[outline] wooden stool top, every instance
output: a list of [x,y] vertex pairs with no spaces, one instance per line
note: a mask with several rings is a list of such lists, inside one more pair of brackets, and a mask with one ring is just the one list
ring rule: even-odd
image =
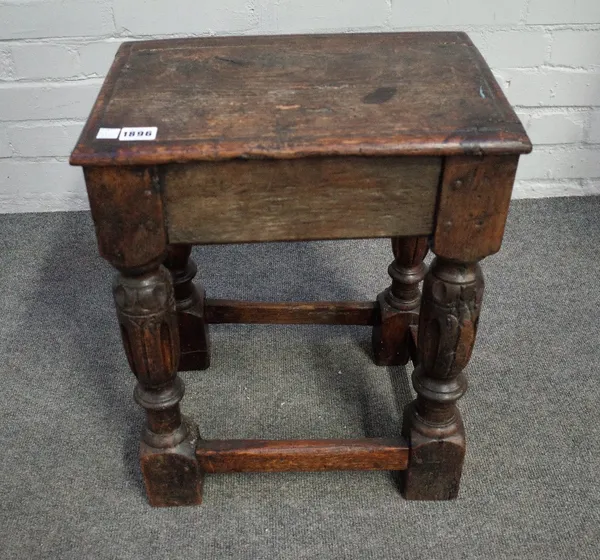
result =
[[[404,155],[434,156],[529,153],[531,146],[519,120],[502,93],[488,67],[466,34],[453,32],[427,33],[354,34],[309,36],[224,37],[133,42],[122,44],[71,158],[73,165],[149,165],[180,162],[242,158],[295,158],[307,156]],[[114,138],[125,127],[157,127],[154,140],[135,140]]]

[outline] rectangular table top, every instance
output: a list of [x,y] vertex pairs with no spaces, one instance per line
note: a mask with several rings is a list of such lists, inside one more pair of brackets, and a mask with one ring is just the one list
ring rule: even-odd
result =
[[[179,162],[244,158],[294,158],[310,156],[365,155],[395,156],[412,155],[436,156],[470,154],[521,154],[532,150],[528,137],[481,55],[465,33],[452,32],[200,38],[129,42],[120,48],[72,156],[72,165],[148,165]],[[152,127],[145,131],[134,131],[133,139],[125,135],[124,127]]]

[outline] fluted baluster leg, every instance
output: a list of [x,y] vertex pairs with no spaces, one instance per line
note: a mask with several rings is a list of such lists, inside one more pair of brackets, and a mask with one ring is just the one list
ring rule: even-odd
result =
[[420,295],[419,284],[425,275],[426,267],[423,261],[428,251],[428,242],[427,237],[393,237],[392,242],[394,260],[387,270],[393,282],[391,286],[377,297],[380,315],[380,322],[374,327],[372,340],[375,362],[379,365],[403,365],[407,363],[409,358],[409,348],[408,341],[410,325],[417,325],[420,302]]
[[155,506],[166,506],[200,504],[202,492],[202,475],[195,457],[196,440],[199,436],[195,426],[181,416],[179,403],[184,395],[183,382],[177,376],[180,348],[175,301],[171,276],[165,267],[161,266],[142,274],[134,274],[130,271],[122,269],[115,281],[113,290],[123,341],[130,366],[138,381],[134,394],[136,400],[147,412],[147,422],[143,432],[140,453],[141,468],[150,503]]
[[208,327],[204,317],[204,305],[205,293],[202,287],[194,284],[193,280],[197,271],[196,265],[190,258],[192,246],[185,244],[178,244],[168,246],[167,257],[164,264],[170,271],[173,279],[180,336],[181,353],[179,371],[200,370],[207,369],[210,364],[210,353]]
[[409,466],[405,474],[404,494],[407,499],[436,500],[451,499],[457,496],[465,451],[465,440],[463,424],[456,403],[466,390],[467,384],[463,371],[470,358],[475,339],[483,290],[483,277],[478,263],[457,263],[436,257],[425,279],[419,322],[418,347],[420,363],[413,373],[413,385],[418,397],[405,410],[403,431],[410,444]]

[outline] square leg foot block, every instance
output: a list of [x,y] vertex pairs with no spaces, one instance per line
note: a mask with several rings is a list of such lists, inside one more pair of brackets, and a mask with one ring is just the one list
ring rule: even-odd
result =
[[458,495],[465,452],[465,439],[462,421],[458,420],[455,432],[451,435],[436,438],[426,436],[418,432],[410,425],[411,419],[410,409],[412,405],[408,406],[405,415],[405,421],[404,437],[408,439],[410,447],[408,469],[403,472],[402,491],[404,498],[408,500],[446,500],[455,499]]
[[140,464],[149,503],[155,507],[198,505],[202,503],[203,473],[198,464],[196,457],[197,428],[191,426],[192,432],[189,437],[174,447],[164,449],[154,448],[142,441],[140,447]]

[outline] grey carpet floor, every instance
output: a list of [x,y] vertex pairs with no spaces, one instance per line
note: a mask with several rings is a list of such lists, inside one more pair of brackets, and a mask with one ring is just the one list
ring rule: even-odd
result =
[[[483,262],[487,288],[476,350],[468,370],[471,388],[461,402],[468,438],[468,453],[459,500],[453,502],[421,503],[402,500],[389,473],[347,473],[214,475],[207,478],[202,507],[152,510],[146,503],[137,467],[137,440],[144,416],[131,399],[134,382],[122,352],[110,296],[111,268],[99,258],[88,213],[0,215],[0,559],[306,558],[359,559],[595,559],[600,558],[600,197],[516,202],[512,206],[503,251]],[[198,421],[202,435],[212,438],[304,438],[378,436],[398,434],[400,408],[412,397],[406,369],[374,367],[369,356],[370,330],[362,327],[221,326],[212,328],[213,365],[209,371],[184,373],[187,390],[182,409]],[[388,284],[386,269],[391,257],[387,240],[196,248],[195,253],[207,291],[214,297],[278,299],[370,299]]]

